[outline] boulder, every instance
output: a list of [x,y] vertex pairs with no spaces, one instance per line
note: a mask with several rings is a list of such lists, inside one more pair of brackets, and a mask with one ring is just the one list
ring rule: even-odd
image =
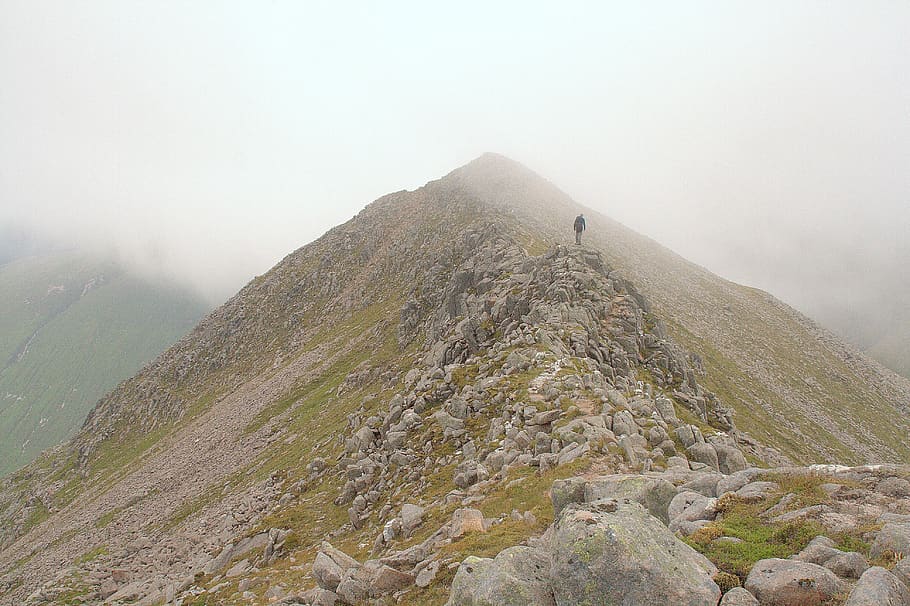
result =
[[459,566],[452,584],[447,606],[557,606],[549,582],[549,559],[546,554],[532,547],[518,546],[506,549],[492,559],[469,556]]
[[894,575],[882,567],[872,567],[865,571],[856,584],[844,606],[910,606],[910,590]]
[[910,589],[910,555],[905,555],[905,557],[900,560],[895,566],[892,572],[898,578]]
[[558,518],[562,510],[568,505],[572,503],[583,503],[585,499],[586,489],[587,482],[583,478],[575,477],[555,480],[551,486],[550,491],[550,496],[554,511],[554,516]]
[[881,530],[877,533],[870,550],[871,557],[876,558],[882,556],[887,552],[896,553],[910,554],[910,524],[890,522],[884,525]]
[[403,535],[409,537],[422,522],[425,508],[412,504],[403,504],[400,515]]
[[728,475],[747,469],[748,464],[742,452],[738,449],[732,446],[715,444],[714,447],[717,456],[719,472]]
[[739,499],[748,502],[757,502],[769,497],[777,492],[780,488],[778,484],[774,482],[764,481],[755,481],[745,485],[734,493]]
[[325,541],[323,541],[313,564],[313,574],[319,586],[324,589],[335,591],[348,570],[359,567],[359,563],[354,559]]
[[716,471],[719,469],[718,456],[714,446],[705,442],[697,442],[686,449],[689,459],[706,465]]
[[705,496],[695,492],[687,491],[678,493],[671,501],[668,508],[668,514],[670,521],[670,529],[674,530],[674,523],[685,522],[692,522],[702,520],[712,520],[716,514],[715,506],[718,499]]
[[717,570],[706,558],[677,539],[658,519],[651,515],[638,503],[611,500],[585,505],[571,505],[564,509],[554,526],[551,560],[552,589],[557,604],[671,604],[685,606],[715,606],[720,598],[720,590],[711,578]]
[[485,532],[484,518],[482,512],[476,509],[470,508],[462,508],[454,511],[450,522],[449,537],[453,539],[459,538],[471,532]]
[[818,565],[798,561],[773,558],[759,561],[753,567],[746,580],[745,589],[754,595],[762,606],[822,606],[832,599],[841,588],[840,582],[832,572]]
[[686,482],[679,487],[680,491],[689,491],[696,492],[708,497],[718,497],[717,486],[724,476],[718,473],[708,473],[698,473],[690,480]]
[[759,606],[759,601],[750,593],[742,587],[735,587],[724,594],[719,606]]
[[669,504],[676,494],[676,488],[666,480],[638,475],[621,474],[598,477],[586,482],[584,489],[584,502],[591,503],[601,500],[610,499],[625,499],[637,502],[644,506],[650,514],[661,520],[665,524],[669,524],[668,510]]

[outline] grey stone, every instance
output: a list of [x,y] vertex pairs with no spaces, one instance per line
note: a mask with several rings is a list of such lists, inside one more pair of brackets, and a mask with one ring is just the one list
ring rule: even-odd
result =
[[763,473],[763,470],[755,468],[750,468],[729,475],[721,479],[716,486],[717,497],[721,496],[727,492],[735,492],[747,484],[753,481],[755,477]]
[[894,553],[910,554],[910,524],[896,523],[891,522],[885,524],[882,528],[876,535],[870,550],[870,555],[874,558],[882,556],[887,551]]
[[563,510],[554,527],[551,561],[552,587],[557,604],[672,604],[684,606],[714,606],[720,598],[720,590],[711,578],[717,570],[708,560],[680,541],[658,520],[637,503],[602,501],[595,504],[568,507]]
[[606,499],[626,499],[640,503],[654,516],[665,524],[669,524],[668,507],[677,492],[675,487],[665,480],[637,475],[617,474],[608,476],[602,476],[587,481],[584,488],[583,501],[589,503]]
[[719,496],[717,489],[717,485],[724,476],[717,473],[698,473],[690,480],[679,487],[680,491],[690,491],[698,493],[708,497],[715,497]]
[[691,461],[695,461],[706,465],[715,471],[719,470],[718,456],[714,446],[705,442],[697,442],[691,446],[687,447],[686,451],[688,456]]
[[810,563],[775,558],[761,560],[754,565],[746,580],[745,588],[757,598],[760,604],[771,606],[821,606],[834,597],[841,590],[841,585],[834,573],[820,566]]
[[493,559],[481,558],[470,556],[461,563],[453,581],[447,606],[557,606],[550,587],[549,576],[550,561],[546,554],[532,547],[517,546],[504,550]]
[[749,466],[742,452],[738,449],[731,446],[714,444],[718,462],[718,467],[720,472],[727,475],[744,470]]
[[759,606],[759,601],[750,593],[745,589],[741,587],[735,587],[724,594],[719,606]]
[[424,508],[413,504],[403,504],[400,515],[402,528],[402,531],[406,537],[410,536],[414,531],[423,521]]
[[910,555],[905,554],[905,557],[900,560],[895,566],[892,572],[898,578],[910,589]]
[[769,497],[779,490],[779,486],[777,483],[765,481],[757,481],[747,484],[735,492],[736,496],[742,500],[748,502],[757,502]]
[[895,575],[880,567],[872,567],[861,575],[844,606],[910,606],[910,590]]
[[840,552],[823,563],[823,566],[835,573],[838,577],[852,579],[858,579],[869,568],[869,564],[864,556],[857,552]]
[[562,510],[571,503],[579,504],[585,502],[586,488],[587,483],[583,478],[575,477],[555,480],[551,486],[550,492],[550,496],[554,511],[554,517],[558,518]]
[[673,522],[705,520],[712,520],[716,513],[715,508],[717,498],[707,497],[699,493],[688,491],[677,493],[671,501],[668,507],[668,516],[671,523],[671,530]]

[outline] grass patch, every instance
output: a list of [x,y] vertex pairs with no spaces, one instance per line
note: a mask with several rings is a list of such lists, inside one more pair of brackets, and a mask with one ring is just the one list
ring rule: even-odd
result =
[[[683,540],[710,559],[721,571],[737,576],[743,583],[757,561],[768,558],[786,558],[802,550],[814,537],[825,533],[825,529],[815,521],[800,520],[784,523],[772,523],[761,518],[760,514],[779,500],[782,495],[778,494],[756,503],[745,502],[731,495],[718,502],[720,513],[717,520]],[[742,542],[717,542],[717,538],[722,536],[735,537]]]
[[85,552],[74,560],[74,565],[82,565],[90,562],[100,557],[108,554],[108,549],[104,544],[93,548]]

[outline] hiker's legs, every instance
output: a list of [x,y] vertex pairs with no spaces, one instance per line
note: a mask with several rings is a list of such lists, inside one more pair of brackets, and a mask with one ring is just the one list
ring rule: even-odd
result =
[[575,230],[575,235],[576,245],[580,245],[581,241],[581,233],[583,233],[579,230]]

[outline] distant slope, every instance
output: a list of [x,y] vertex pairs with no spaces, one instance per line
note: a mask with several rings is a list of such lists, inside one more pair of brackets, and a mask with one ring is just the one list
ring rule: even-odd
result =
[[59,253],[20,259],[0,266],[0,371],[0,476],[32,460],[40,451],[71,436],[99,398],[172,343],[198,320],[206,308],[197,297],[176,287],[153,284],[131,276],[113,264],[72,253]]

